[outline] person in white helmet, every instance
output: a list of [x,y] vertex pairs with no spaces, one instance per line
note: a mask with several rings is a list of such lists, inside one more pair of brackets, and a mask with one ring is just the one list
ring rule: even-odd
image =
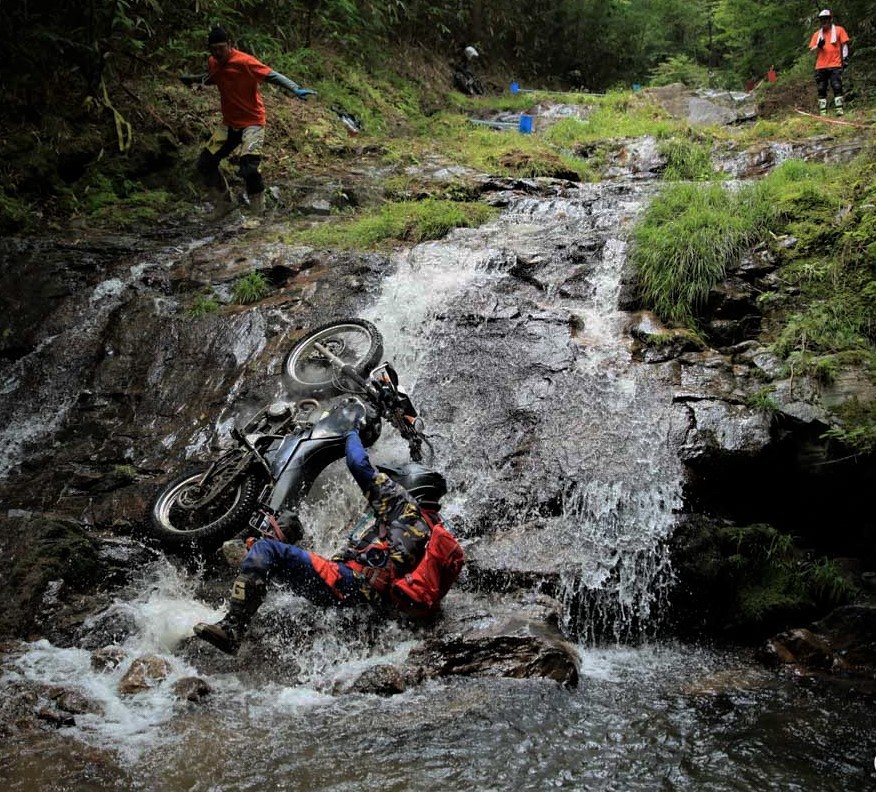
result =
[[813,34],[810,41],[809,50],[817,52],[815,67],[815,80],[818,92],[819,112],[822,116],[826,115],[828,102],[827,96],[829,84],[833,92],[835,109],[838,116],[843,115],[843,94],[842,73],[847,64],[849,53],[849,37],[844,27],[834,24],[832,12],[828,9],[823,9],[818,16],[820,27]]
[[482,95],[486,92],[483,84],[475,72],[475,68],[480,56],[475,47],[468,45],[463,49],[459,61],[454,68],[454,86],[464,94],[473,95]]

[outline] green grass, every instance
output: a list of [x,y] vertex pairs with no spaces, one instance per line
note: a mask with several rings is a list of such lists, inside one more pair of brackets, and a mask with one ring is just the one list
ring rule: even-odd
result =
[[355,248],[373,248],[385,242],[399,242],[415,243],[443,237],[450,230],[457,227],[476,227],[494,216],[498,211],[480,203],[461,203],[440,199],[428,198],[422,201],[406,201],[385,204],[377,210],[352,219],[344,219],[325,223],[287,235],[285,242],[292,244],[303,244],[321,247],[346,249]]
[[631,258],[637,272],[643,303],[654,310],[664,321],[695,326],[697,316],[705,304],[709,292],[725,275],[728,266],[735,261],[754,243],[764,236],[772,213],[764,190],[756,184],[734,192],[719,184],[701,185],[680,183],[669,186],[651,203],[633,234]]
[[268,292],[268,284],[263,275],[259,272],[251,272],[235,281],[232,287],[232,296],[237,303],[246,304],[256,302],[265,296]]
[[187,313],[192,318],[199,318],[210,313],[216,312],[219,308],[219,304],[215,296],[212,292],[201,294],[196,297],[189,309]]
[[715,177],[715,173],[710,154],[710,147],[705,143],[693,141],[685,137],[673,137],[660,142],[658,147],[659,153],[666,159],[666,165],[662,174],[663,179],[669,181],[707,181]]

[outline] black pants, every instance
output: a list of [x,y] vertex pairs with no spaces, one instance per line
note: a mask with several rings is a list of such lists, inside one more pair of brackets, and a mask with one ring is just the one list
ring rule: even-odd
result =
[[832,89],[835,97],[843,97],[842,72],[842,68],[829,68],[815,70],[815,80],[817,87],[819,98],[826,99],[828,91],[828,84]]
[[[219,167],[220,162],[227,157],[241,144],[243,137],[243,130],[229,128],[227,140],[217,151],[213,152],[206,148],[201,151],[196,166],[207,186],[223,190],[225,189],[225,182],[220,172]],[[263,192],[265,188],[264,182],[259,170],[260,156],[245,153],[239,160],[239,172],[246,185],[246,192],[250,196]]]

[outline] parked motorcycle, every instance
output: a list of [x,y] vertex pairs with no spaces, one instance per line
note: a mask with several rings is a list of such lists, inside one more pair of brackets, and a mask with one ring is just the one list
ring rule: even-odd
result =
[[[367,419],[360,432],[364,446],[372,445],[380,435],[383,421],[390,423],[408,443],[411,459],[419,463],[430,446],[423,433],[423,424],[409,397],[400,389],[397,373],[389,363],[378,364],[383,355],[383,338],[375,326],[364,319],[347,319],[320,326],[302,337],[287,354],[282,369],[288,391],[303,398],[297,401],[277,401],[262,408],[243,425],[230,430],[235,445],[208,464],[191,469],[168,483],[154,499],[147,528],[167,550],[213,549],[226,540],[246,532],[294,541],[298,506],[320,473],[331,463],[345,456],[344,432],[350,426],[350,413],[365,407]],[[347,393],[349,398],[326,410],[316,397],[338,396]]]

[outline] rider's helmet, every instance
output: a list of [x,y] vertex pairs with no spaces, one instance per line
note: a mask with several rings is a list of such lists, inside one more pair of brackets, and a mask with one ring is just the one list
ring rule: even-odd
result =
[[440,502],[447,491],[446,481],[440,473],[417,463],[409,463],[398,466],[380,466],[378,469],[400,485],[417,501],[419,505],[427,509],[436,510],[440,509]]
[[824,9],[819,13],[818,17],[820,20],[824,20],[826,18],[831,18],[832,16],[832,12],[828,9]]

